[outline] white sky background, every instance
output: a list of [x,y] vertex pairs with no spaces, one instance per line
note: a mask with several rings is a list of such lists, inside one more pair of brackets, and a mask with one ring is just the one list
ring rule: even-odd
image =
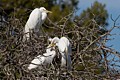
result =
[[[97,1],[103,4],[106,4],[106,8],[109,14],[110,15],[112,14],[112,15],[115,20],[116,16],[117,18],[119,14],[120,16],[120,0],[79,0],[78,8],[80,8],[78,12],[77,13],[78,16],[81,12],[89,7],[91,7],[92,4],[93,6],[94,1]],[[115,29],[110,33],[115,34],[117,34],[109,38],[113,38],[115,39],[108,42],[107,43],[108,47],[109,46],[113,45],[113,47],[111,47],[120,52],[120,29]],[[109,26],[106,28],[110,29],[113,25],[113,22],[110,17],[110,16],[109,16],[108,20]],[[120,27],[120,17],[117,22],[117,26],[118,24]]]

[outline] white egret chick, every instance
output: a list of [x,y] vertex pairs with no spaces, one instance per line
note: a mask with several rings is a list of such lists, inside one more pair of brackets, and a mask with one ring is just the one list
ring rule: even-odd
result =
[[39,29],[42,24],[43,24],[47,17],[47,13],[52,13],[52,12],[47,10],[43,7],[39,7],[41,8],[35,8],[31,13],[27,22],[25,26],[24,32],[25,34],[23,38],[24,41],[29,39],[30,37],[30,33],[33,33],[33,30],[37,35],[39,33]]
[[71,45],[69,41],[66,37],[61,37],[60,39],[57,37],[52,38],[54,39],[50,39],[48,40],[52,43],[47,47],[51,47],[58,46],[59,52],[60,52],[62,56],[61,63],[61,67],[65,67],[67,65],[68,70],[71,70],[71,57],[70,56],[72,52],[71,47]]
[[41,66],[45,66],[51,64],[52,64],[53,59],[56,55],[55,49],[51,50],[51,48],[49,48],[45,51],[48,51],[42,55],[39,55],[32,60],[30,65],[28,67],[29,70],[36,68],[41,65]]

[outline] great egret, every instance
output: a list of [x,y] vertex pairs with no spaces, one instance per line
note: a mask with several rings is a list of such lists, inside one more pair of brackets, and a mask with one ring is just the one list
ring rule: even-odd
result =
[[32,60],[30,65],[28,67],[29,70],[36,68],[41,65],[42,66],[43,66],[47,65],[52,64],[53,59],[56,55],[55,49],[51,50],[53,48],[48,48],[47,50],[46,48],[46,53],[42,54],[44,55],[39,55]]
[[30,33],[33,33],[33,31],[37,34],[39,31],[40,26],[43,24],[46,19],[47,15],[47,13],[52,13],[52,12],[47,10],[43,7],[39,7],[41,8],[35,8],[31,13],[27,22],[25,26],[24,32],[25,34],[23,38],[24,41],[29,39],[30,37]]
[[61,63],[61,67],[65,67],[66,65],[66,61],[67,63],[67,67],[70,71],[71,69],[71,57],[70,57],[72,50],[71,49],[71,45],[69,41],[66,37],[62,37],[59,39],[58,37],[54,37],[52,40],[50,37],[49,41],[52,43],[48,46],[48,48],[51,47],[58,46],[59,52],[60,52],[62,56]]

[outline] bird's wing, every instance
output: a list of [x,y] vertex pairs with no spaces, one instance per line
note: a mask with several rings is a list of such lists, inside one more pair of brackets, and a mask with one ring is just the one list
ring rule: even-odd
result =
[[70,55],[72,51],[70,41],[65,37],[60,38],[63,40],[66,52]]
[[51,51],[43,54],[44,57],[48,57],[52,56]]
[[31,63],[38,65],[44,64],[42,63],[46,60],[45,59],[43,56],[39,55],[40,56],[34,57],[36,58],[32,60]]
[[46,56],[45,63],[48,64],[52,63],[54,56],[55,58],[56,52],[54,51],[49,52],[47,55],[44,56]]
[[33,69],[38,67],[38,65],[32,64],[31,63],[28,67],[29,70]]
[[39,55],[38,56],[34,58],[31,62],[31,64],[29,64],[28,69],[30,70],[36,68],[40,65],[44,65],[43,64],[45,60],[45,58],[43,56]]
[[63,42],[65,41],[60,39],[58,43],[58,47],[60,52],[65,52],[66,46],[67,46],[65,42]]
[[26,25],[27,26],[31,29],[35,29],[38,28],[42,20],[42,14],[39,9],[40,8],[35,8],[37,9],[34,9],[31,13],[27,22]]

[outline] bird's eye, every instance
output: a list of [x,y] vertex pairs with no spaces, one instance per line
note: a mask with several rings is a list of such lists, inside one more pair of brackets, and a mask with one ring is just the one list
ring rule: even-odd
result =
[[42,10],[45,11],[45,9]]

